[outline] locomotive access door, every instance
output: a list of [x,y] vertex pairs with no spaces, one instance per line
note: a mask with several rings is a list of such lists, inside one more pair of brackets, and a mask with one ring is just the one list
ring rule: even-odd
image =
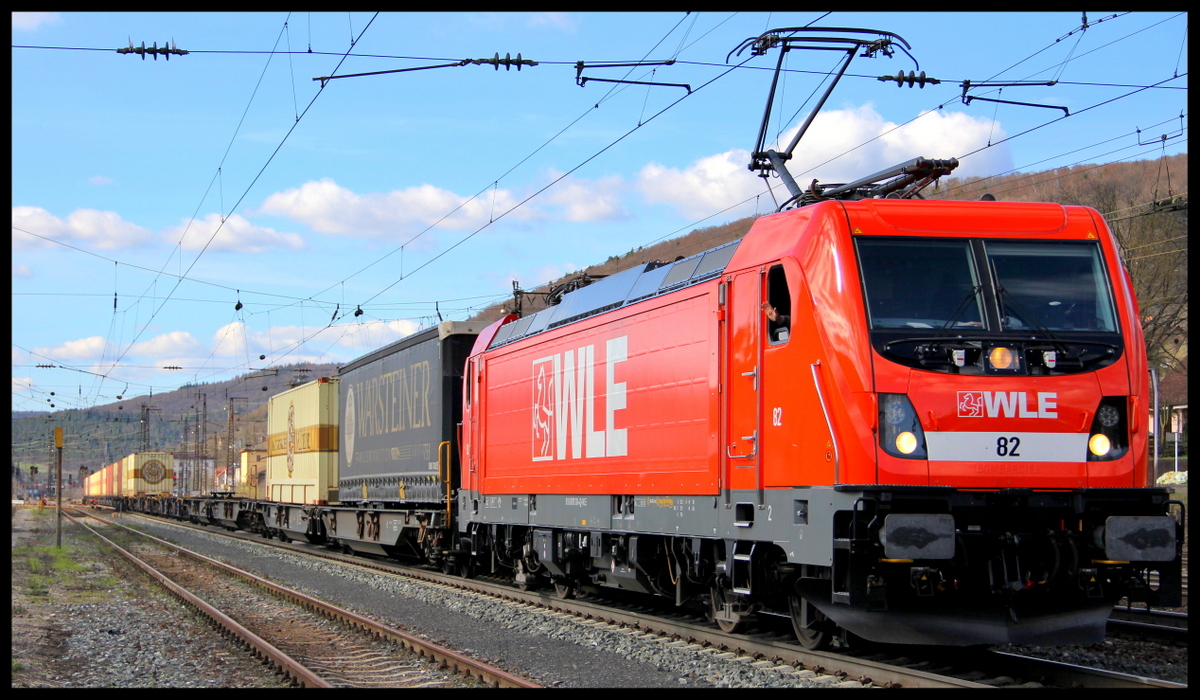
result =
[[725,418],[723,482],[727,490],[747,490],[760,488],[761,440],[761,406],[760,393],[762,362],[762,283],[764,269],[734,274],[728,279],[724,347],[725,352],[724,401]]
[[462,489],[478,491],[480,487],[481,429],[480,422],[483,411],[481,376],[482,357],[469,359],[465,367],[464,419],[463,429],[464,433],[461,437],[462,451],[462,458],[460,462],[461,475],[460,480]]

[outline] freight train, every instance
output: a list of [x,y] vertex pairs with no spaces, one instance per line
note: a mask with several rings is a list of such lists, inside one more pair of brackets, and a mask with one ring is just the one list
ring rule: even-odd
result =
[[[718,626],[733,633],[763,614],[789,618],[799,641],[810,649],[852,639],[938,645],[1089,643],[1102,640],[1111,606],[1121,598],[1171,607],[1180,603],[1184,508],[1165,487],[1148,487],[1147,357],[1133,285],[1105,220],[1091,208],[1044,203],[918,200],[918,190],[954,169],[958,161],[919,158],[848,184],[800,188],[785,168],[816,110],[781,153],[766,147],[774,82],[750,168],[779,176],[792,196],[777,213],[760,218],[742,239],[671,263],[648,262],[563,294],[559,303],[529,316],[510,315],[489,326],[447,321],[351,362],[336,379],[272,400],[269,469],[274,499],[146,498],[137,507],[193,520],[382,555],[410,556],[460,575],[504,573],[526,590],[547,586],[568,597],[584,586],[627,589],[706,609]],[[788,50],[843,50],[846,54],[818,109],[856,55],[888,55],[905,40],[886,31],[806,28],[776,29],[742,43],[737,52],[781,50],[776,79]],[[887,80],[924,86],[927,77],[901,74]]]
[[[740,240],[672,263],[640,265],[564,295],[560,304],[522,318],[511,315],[489,326],[447,321],[347,364],[335,381],[320,380],[272,399],[269,479],[274,499],[142,497],[130,507],[364,553],[414,557],[457,574],[507,573],[523,588],[551,587],[565,597],[586,585],[640,591],[706,610],[723,629],[737,631],[756,615],[787,615],[804,645],[817,648],[853,634],[869,640],[923,644],[1082,643],[1101,640],[1110,607],[1120,598],[1176,605],[1181,592],[1182,508],[1165,488],[1147,487],[1147,363],[1133,288],[1109,229],[1094,209],[1056,204],[869,199],[821,202],[764,217]],[[284,475],[317,487],[302,496]],[[303,466],[324,454],[326,468]]]

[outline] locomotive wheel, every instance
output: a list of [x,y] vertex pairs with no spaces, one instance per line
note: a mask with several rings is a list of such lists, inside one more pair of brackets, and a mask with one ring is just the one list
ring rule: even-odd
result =
[[832,638],[831,630],[832,624],[825,615],[805,599],[794,593],[789,596],[789,609],[794,633],[802,646],[811,650],[816,650],[828,647]]
[[556,596],[561,599],[572,599],[576,597],[577,591],[577,586],[575,582],[568,579],[555,579],[553,582]]
[[744,615],[737,615],[734,620],[724,620],[719,618],[717,614],[727,600],[725,591],[713,586],[710,597],[712,602],[711,609],[711,616],[720,628],[726,633],[735,634],[743,632],[748,626],[748,621]]

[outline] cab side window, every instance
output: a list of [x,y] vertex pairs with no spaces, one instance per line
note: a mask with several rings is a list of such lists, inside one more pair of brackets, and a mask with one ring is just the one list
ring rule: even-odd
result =
[[767,285],[767,301],[763,308],[767,319],[768,342],[773,345],[786,343],[790,335],[791,317],[791,303],[787,280],[783,266],[778,264],[771,267],[768,272]]

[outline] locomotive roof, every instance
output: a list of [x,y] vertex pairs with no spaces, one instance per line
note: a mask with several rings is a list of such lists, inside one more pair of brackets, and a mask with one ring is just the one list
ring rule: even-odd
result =
[[668,263],[646,263],[607,277],[592,284],[565,294],[561,303],[502,326],[489,346],[496,347],[555,328],[712,279],[721,276],[737,249],[740,239],[700,253]]

